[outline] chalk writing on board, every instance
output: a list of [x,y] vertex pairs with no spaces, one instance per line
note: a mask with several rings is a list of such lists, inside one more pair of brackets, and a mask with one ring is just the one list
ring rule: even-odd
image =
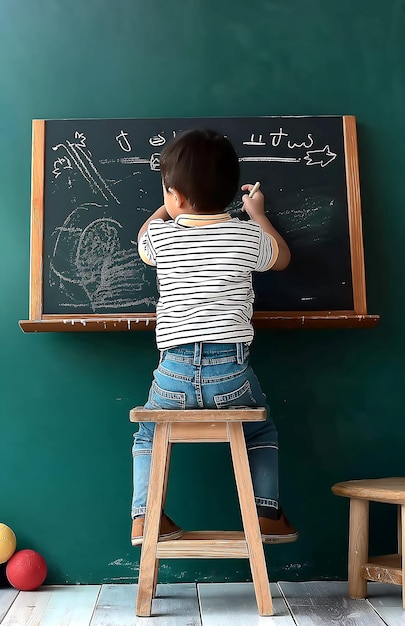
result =
[[116,137],[117,142],[118,142],[122,150],[126,152],[130,152],[132,148],[131,149],[131,145],[128,140],[128,134],[121,130],[120,134]]
[[149,138],[149,142],[152,146],[156,147],[157,146],[161,146],[165,144],[166,142],[166,140],[163,135],[159,134]]
[[287,146],[291,149],[304,147],[308,149],[313,146],[314,142],[311,134],[307,133],[309,134],[307,135],[308,141],[306,142],[304,141],[300,143],[292,142],[288,139]]
[[[303,158],[307,165],[319,165],[324,168],[335,159],[337,155],[331,151],[329,145],[325,145],[322,149],[314,150],[309,150],[314,144],[314,140],[311,133],[307,133],[306,140],[299,142],[288,140],[286,143],[287,148],[291,150],[303,148],[307,149],[306,154]],[[262,155],[244,156],[239,157],[239,162],[266,162],[297,163],[301,162],[302,158],[297,157]],[[160,167],[159,163],[160,157],[160,153],[153,153],[149,158],[136,156],[119,158],[114,161],[124,164],[149,164],[151,171],[159,171]],[[289,133],[284,132],[281,126],[278,131],[269,133],[271,147],[279,147],[283,139],[289,137]],[[254,132],[247,141],[242,141],[242,145],[251,146],[265,146],[269,143],[263,140],[263,134],[259,134],[256,140]],[[121,132],[116,138],[121,148],[126,152],[131,152],[131,146],[128,139],[128,133],[121,130]],[[153,146],[161,146],[165,144],[166,140],[161,133],[149,138],[149,143]],[[99,162],[105,164],[114,162],[111,160],[104,159]],[[176,136],[176,131],[173,131],[173,135]]]

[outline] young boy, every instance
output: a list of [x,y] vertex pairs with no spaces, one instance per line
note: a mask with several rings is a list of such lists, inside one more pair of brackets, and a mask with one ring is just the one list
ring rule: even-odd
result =
[[[244,207],[252,221],[240,221],[225,211],[237,192],[239,181],[239,162],[233,146],[224,136],[209,130],[193,130],[179,135],[165,147],[160,160],[164,203],[141,227],[138,237],[139,255],[145,263],[156,266],[159,289],[159,300],[157,306],[156,340],[160,358],[145,407],[151,409],[225,408],[238,406],[267,407],[268,415],[266,422],[245,423],[244,428],[254,491],[263,541],[274,543],[296,541],[298,534],[279,507],[278,496],[278,437],[264,394],[248,361],[249,349],[254,333],[251,321],[253,309],[252,271],[284,270],[291,260],[288,245],[265,216],[263,195],[259,190],[251,197],[246,193],[243,197]],[[134,491],[132,505],[132,545],[142,544],[154,427],[154,423],[141,423],[133,444]],[[159,540],[168,540],[180,537],[183,531],[162,511]],[[249,193],[254,185],[244,184],[242,190]]]

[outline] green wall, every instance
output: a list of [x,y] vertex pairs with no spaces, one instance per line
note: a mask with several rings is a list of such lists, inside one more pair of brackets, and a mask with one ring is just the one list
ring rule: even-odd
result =
[[[152,333],[22,334],[17,321],[28,317],[31,118],[217,116],[303,114],[355,114],[358,121],[362,197],[369,312],[382,314],[377,329],[260,331],[253,346],[253,364],[272,405],[281,440],[280,462],[282,503],[301,533],[299,543],[265,548],[272,580],[335,578],[346,576],[347,501],[331,495],[330,485],[343,479],[404,474],[404,295],[405,178],[403,168],[405,93],[405,0],[349,0],[135,0],[73,0],[68,3],[51,0],[0,0],[0,212],[1,347],[0,432],[0,520],[14,528],[20,548],[30,547],[41,552],[49,564],[48,583],[132,581],[138,577],[139,548],[129,546],[132,429],[128,419],[129,408],[144,403],[157,357]],[[174,453],[168,512],[184,528],[236,528],[240,524],[227,448],[178,446]],[[162,580],[244,580],[250,575],[246,561],[167,561],[162,568]],[[393,551],[394,515],[390,507],[374,507],[371,537],[374,552]]]

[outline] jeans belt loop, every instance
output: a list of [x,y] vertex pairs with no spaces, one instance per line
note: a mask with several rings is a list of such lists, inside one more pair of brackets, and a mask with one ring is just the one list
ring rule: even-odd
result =
[[237,356],[237,363],[239,364],[243,364],[244,362],[244,356],[243,343],[240,342],[236,344]]
[[202,350],[203,346],[202,342],[195,342],[194,347],[194,354],[193,365],[197,366],[201,366]]

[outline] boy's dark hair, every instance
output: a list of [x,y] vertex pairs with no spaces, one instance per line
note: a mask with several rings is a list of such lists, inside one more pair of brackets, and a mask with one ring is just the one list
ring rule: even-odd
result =
[[199,212],[209,212],[222,211],[232,202],[238,189],[239,181],[239,161],[231,142],[225,137],[216,131],[205,129],[199,129],[181,133],[167,145],[161,153],[160,162],[160,167],[163,183],[166,189],[175,188],[185,196],[193,208]]

